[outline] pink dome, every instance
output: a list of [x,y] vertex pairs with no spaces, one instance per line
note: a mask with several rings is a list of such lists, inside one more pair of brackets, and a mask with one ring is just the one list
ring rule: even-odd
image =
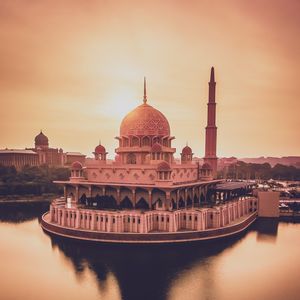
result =
[[81,170],[83,168],[82,165],[79,161],[76,161],[72,163],[71,168],[73,170]]
[[162,152],[162,147],[159,143],[155,143],[151,148],[151,152]]
[[162,162],[160,162],[157,167],[158,171],[170,171],[171,169],[171,168],[168,162],[164,161]]
[[94,152],[97,154],[101,154],[106,153],[106,151],[105,147],[100,144],[97,146],[96,147]]
[[192,155],[192,150],[189,146],[185,146],[182,150],[182,154],[187,155]]
[[145,103],[136,108],[125,116],[125,117],[122,121],[120,128],[120,136],[125,136],[134,135],[145,136],[149,135],[151,136],[155,135],[162,136],[170,136],[170,127],[168,121],[164,115],[160,111]]

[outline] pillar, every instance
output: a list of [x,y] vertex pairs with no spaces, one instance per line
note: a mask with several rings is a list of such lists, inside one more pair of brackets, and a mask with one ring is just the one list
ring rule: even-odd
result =
[[171,198],[170,193],[171,195],[170,191],[167,191],[165,192],[166,194],[165,209],[168,210],[170,210],[170,204]]
[[117,205],[119,206],[121,201],[120,196],[120,188],[117,188],[117,197],[116,202],[117,200]]
[[76,215],[75,228],[80,228],[80,220],[81,222],[80,217],[80,212],[77,208],[76,213]]
[[64,199],[66,203],[67,201],[67,187],[68,186],[64,185]]
[[77,204],[79,201],[79,189],[78,185],[76,185],[75,190],[75,203]]
[[135,209],[136,203],[136,193],[135,189],[132,190],[133,198],[133,206]]
[[152,208],[152,190],[149,190],[148,192],[148,196],[149,202],[148,200],[150,211]]

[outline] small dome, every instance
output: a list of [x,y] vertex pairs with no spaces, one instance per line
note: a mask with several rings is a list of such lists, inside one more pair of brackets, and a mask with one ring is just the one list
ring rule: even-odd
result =
[[83,167],[81,163],[78,161],[76,161],[72,163],[71,168],[73,170],[81,170]]
[[182,154],[187,155],[192,155],[192,150],[189,146],[185,146],[182,150]]
[[168,162],[164,161],[162,162],[160,162],[157,167],[158,171],[170,171],[171,169],[171,168]]
[[212,169],[210,165],[207,163],[205,163],[203,164],[201,169],[207,170],[211,170]]
[[162,146],[158,143],[154,143],[152,147],[151,148],[151,152],[162,152]]
[[35,145],[38,146],[48,146],[48,137],[44,135],[42,131],[35,137]]
[[97,154],[101,154],[106,153],[106,151],[105,147],[100,144],[97,146],[96,147],[94,152]]
[[170,127],[167,119],[160,111],[145,103],[144,103],[133,110],[126,115],[122,121],[120,128],[120,136],[127,136],[131,135],[144,136],[152,136],[156,135],[161,136],[170,136]]

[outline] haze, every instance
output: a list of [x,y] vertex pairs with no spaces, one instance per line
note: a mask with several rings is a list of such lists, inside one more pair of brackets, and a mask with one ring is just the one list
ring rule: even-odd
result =
[[52,147],[61,147],[66,151],[80,151],[90,156],[100,139],[112,158],[117,144],[115,138],[119,133],[119,126],[125,114],[142,102],[143,86],[143,76],[147,76],[148,88],[148,103],[163,112],[169,121],[177,153],[188,142],[196,156],[203,156],[209,74],[211,65],[215,67],[217,87],[218,156],[270,156],[299,155],[299,128],[300,90],[299,86],[300,52],[300,2],[296,0],[254,1],[84,1],[29,1],[1,0],[0,5],[0,126],[0,148],[22,148],[32,146],[35,135],[42,129],[48,137]]

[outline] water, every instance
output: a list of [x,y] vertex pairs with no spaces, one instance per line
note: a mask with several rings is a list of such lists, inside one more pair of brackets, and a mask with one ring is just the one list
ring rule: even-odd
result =
[[107,300],[114,299],[169,300],[234,299],[289,299],[300,299],[300,224],[277,222],[272,221],[256,223],[248,231],[233,239],[223,241],[171,246],[133,246],[101,245],[81,243],[52,238],[41,230],[37,219],[47,208],[49,204],[27,204],[7,205],[0,204],[0,265],[1,269],[0,286],[0,299],[6,300],[31,299],[58,299],[62,300],[103,299]]

